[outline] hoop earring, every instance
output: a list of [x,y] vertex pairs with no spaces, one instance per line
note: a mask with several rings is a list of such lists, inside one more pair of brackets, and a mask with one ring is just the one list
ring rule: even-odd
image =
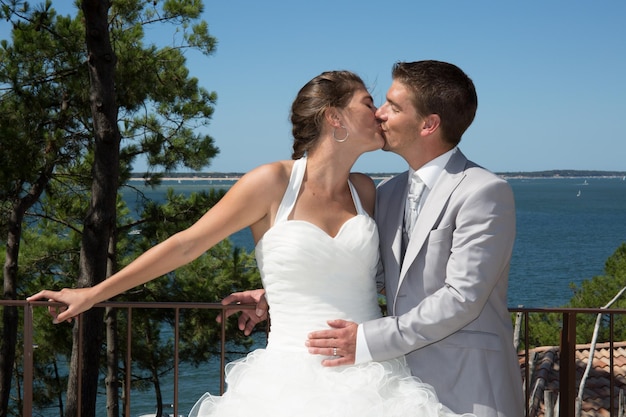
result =
[[337,128],[333,129],[333,139],[338,143],[342,143],[346,141],[349,135],[349,133],[347,129],[342,125],[340,125],[340,128],[345,129],[346,131],[345,137],[340,139],[336,137],[336,132]]

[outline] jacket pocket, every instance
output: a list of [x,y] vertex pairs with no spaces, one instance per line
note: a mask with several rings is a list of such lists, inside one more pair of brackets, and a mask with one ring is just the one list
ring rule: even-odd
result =
[[461,330],[440,341],[440,344],[452,347],[498,351],[502,350],[501,347],[501,341],[498,335],[494,333],[478,331],[465,330]]
[[431,231],[428,238],[429,244],[439,242],[443,240],[447,240],[451,241],[452,237],[452,226],[446,226],[446,227],[435,229]]

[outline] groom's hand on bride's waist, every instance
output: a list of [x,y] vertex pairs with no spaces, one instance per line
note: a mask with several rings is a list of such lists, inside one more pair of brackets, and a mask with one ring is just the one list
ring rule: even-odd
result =
[[[265,289],[257,289],[233,293],[222,300],[222,305],[231,305],[234,307],[223,310],[226,318],[235,313],[241,312],[238,321],[238,328],[243,331],[245,335],[249,335],[257,324],[268,319],[268,305],[265,296]],[[235,307],[242,304],[254,304],[256,309],[246,309]],[[221,323],[222,319],[222,313],[217,318],[217,322]]]
[[355,363],[356,340],[358,324],[353,322],[338,319],[327,321],[331,329],[315,331],[309,333],[308,338],[305,344],[311,354],[323,355],[330,357],[322,360],[322,365],[327,366],[331,366],[350,365]]

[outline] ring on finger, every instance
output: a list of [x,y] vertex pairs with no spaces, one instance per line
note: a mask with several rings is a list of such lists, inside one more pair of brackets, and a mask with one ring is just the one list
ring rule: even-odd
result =
[[333,356],[337,356],[337,349],[335,346],[333,349]]

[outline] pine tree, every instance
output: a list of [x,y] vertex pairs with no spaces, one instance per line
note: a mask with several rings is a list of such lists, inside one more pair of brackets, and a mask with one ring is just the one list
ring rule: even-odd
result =
[[[217,95],[199,86],[196,78],[190,76],[186,68],[184,51],[192,49],[209,56],[214,50],[216,42],[209,34],[206,22],[201,21],[202,3],[198,1],[82,1],[75,16],[58,16],[49,0],[33,9],[26,1],[0,0],[0,16],[13,26],[11,39],[2,41],[0,48],[1,127],[0,136],[2,230],[8,235],[4,275],[4,296],[15,297],[19,272],[18,260],[24,216],[39,200],[45,190],[47,203],[57,208],[38,206],[32,214],[47,221],[59,221],[69,231],[80,237],[81,243],[75,285],[82,286],[95,285],[116,270],[117,192],[128,180],[133,162],[139,155],[146,155],[150,167],[150,181],[158,181],[162,172],[182,166],[197,169],[203,168],[218,151],[211,137],[197,132],[210,121]],[[15,348],[16,315],[5,308],[4,337],[0,360],[2,408],[0,415],[6,415]],[[91,333],[86,339],[83,355],[98,354],[103,337],[101,329],[102,314],[94,310],[83,317]],[[177,44],[164,46],[144,45],[144,28],[147,24],[173,29]],[[75,355],[71,375],[66,415],[77,415],[77,361],[82,360]],[[89,193],[87,210],[72,218],[55,217],[54,213],[69,212],[61,207],[75,206],[71,196]],[[83,360],[83,386],[97,386],[97,362]],[[93,415],[96,391],[82,390],[82,415]],[[111,399],[108,415],[116,415],[116,399]],[[115,333],[115,324],[109,321],[109,336]],[[51,268],[53,278],[60,276],[57,268]]]

